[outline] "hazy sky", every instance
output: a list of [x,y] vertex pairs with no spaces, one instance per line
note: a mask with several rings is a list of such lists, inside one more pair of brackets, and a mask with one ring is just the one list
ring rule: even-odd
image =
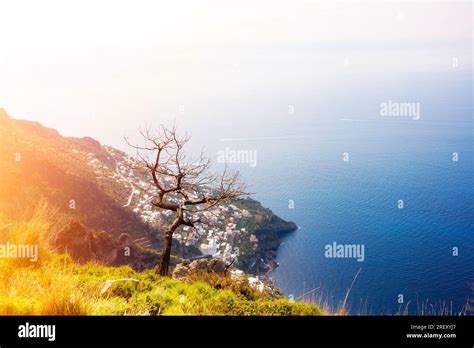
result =
[[472,5],[468,2],[408,2],[344,1],[145,1],[4,1],[0,0],[0,103],[13,117],[37,120],[67,135],[90,135],[109,143],[142,122],[152,120],[158,123],[182,116],[191,122],[213,119],[213,114],[224,105],[246,105],[259,93],[269,98],[280,90],[282,85],[313,89],[336,89],[341,87],[333,76],[340,74],[349,66],[360,72],[379,76],[388,70],[405,72],[448,68],[455,56],[461,68],[470,66],[472,33]]

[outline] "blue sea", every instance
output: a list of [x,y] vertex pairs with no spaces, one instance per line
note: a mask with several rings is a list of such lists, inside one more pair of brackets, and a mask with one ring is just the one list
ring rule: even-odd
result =
[[[304,299],[320,298],[332,308],[337,308],[354,281],[346,304],[351,314],[391,315],[407,310],[409,314],[442,313],[459,313],[473,293],[469,284],[474,281],[474,218],[472,98],[472,75],[466,72],[457,74],[447,72],[438,74],[416,74],[403,81],[403,76],[393,76],[379,85],[366,83],[363,76],[352,76],[348,84],[341,83],[341,90],[332,97],[301,91],[293,113],[285,114],[286,91],[247,106],[247,110],[238,103],[226,107],[237,116],[229,123],[216,121],[216,129],[227,129],[220,140],[197,132],[212,153],[225,148],[256,151],[258,160],[256,168],[243,164],[237,165],[255,198],[283,218],[297,223],[299,229],[283,238],[283,243],[278,251],[279,266],[271,275],[275,284],[296,299],[313,289]],[[420,102],[420,119],[380,116],[380,103],[389,100]],[[365,258],[362,263],[353,258],[325,258],[325,245],[334,243],[364,245]],[[348,153],[349,161],[343,161],[343,153]],[[399,209],[399,200],[403,200],[403,209]]]
[[[441,122],[388,123],[375,121],[341,121],[334,132],[326,130],[321,138],[292,140],[290,147],[298,152],[297,157],[281,148],[278,163],[283,167],[273,173],[269,182],[261,181],[263,202],[269,204],[277,214],[296,222],[301,228],[286,237],[278,252],[279,267],[273,274],[274,281],[287,293],[299,297],[306,291],[319,288],[314,292],[335,307],[342,301],[356,274],[360,270],[349,297],[350,312],[354,314],[393,314],[408,307],[410,313],[414,314],[429,311],[425,303],[439,307],[443,302],[455,312],[460,311],[472,293],[468,284],[474,280],[473,172],[472,133],[469,123]],[[334,242],[345,244],[364,244],[365,260],[359,263],[356,259],[330,259],[325,257],[324,246]],[[342,161],[342,152],[349,152],[349,162]],[[452,152],[459,152],[459,162],[452,160]],[[288,209],[287,202],[294,199],[294,209]],[[404,209],[398,209],[398,199],[403,199]],[[404,296],[402,306],[398,302],[400,293]],[[458,256],[453,256],[453,247],[458,248]],[[270,186],[281,188],[273,193]],[[312,299],[309,293],[305,299]]]
[[[285,237],[278,251],[279,266],[271,275],[275,284],[297,300],[307,291],[315,290],[304,299],[320,298],[336,309],[350,288],[347,304],[351,314],[394,314],[407,309],[410,314],[440,313],[443,304],[449,313],[459,313],[473,293],[469,285],[474,279],[474,219],[472,93],[472,53],[468,44],[462,42],[438,46],[362,47],[253,47],[244,51],[230,52],[228,61],[204,61],[194,68],[201,81],[180,88],[181,99],[177,101],[159,94],[155,110],[147,102],[136,114],[157,124],[172,119],[193,136],[191,148],[197,151],[203,146],[213,160],[217,160],[219,150],[251,151],[257,155],[256,167],[248,163],[229,164],[229,168],[240,171],[254,198],[283,218],[294,222],[301,228]],[[325,258],[325,245],[339,243],[364,245],[364,262],[352,258]],[[420,117],[381,116],[381,104],[390,102],[415,102],[420,108]],[[134,115],[124,127],[131,130],[137,123]],[[234,65],[234,55],[238,57],[238,65]],[[403,209],[399,209],[399,200],[403,200]],[[121,138],[112,132],[109,137]],[[345,152],[349,161],[342,160]]]
[[[443,303],[452,309],[453,313],[460,311],[472,293],[468,284],[474,281],[474,209],[472,131],[470,122],[421,121],[340,120],[331,127],[304,131],[301,135],[285,139],[257,140],[253,143],[259,156],[258,169],[247,175],[256,193],[255,197],[282,217],[296,222],[300,229],[284,238],[278,253],[279,268],[272,274],[275,284],[297,299],[306,291],[318,288],[313,295],[322,298],[335,308],[342,301],[356,274],[360,271],[349,296],[349,306],[352,314],[393,314],[408,307],[409,313],[414,314],[431,311],[431,305],[439,307]],[[325,258],[324,247],[334,242],[341,244],[364,244],[365,260]],[[349,162],[343,161],[343,152],[348,152]],[[458,152],[458,161],[453,161],[453,152]],[[403,210],[398,207],[399,199],[403,200]],[[403,295],[403,305],[398,302],[400,293]],[[311,300],[311,293],[304,298]]]

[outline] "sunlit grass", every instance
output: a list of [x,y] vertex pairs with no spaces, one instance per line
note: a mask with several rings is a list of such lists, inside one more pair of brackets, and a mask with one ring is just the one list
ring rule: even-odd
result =
[[[159,276],[150,271],[138,273],[127,267],[112,268],[93,264],[77,265],[70,261],[69,257],[56,256],[38,267],[2,267],[0,273],[0,315],[320,315],[321,311],[315,306],[302,303],[292,303],[285,299],[270,299],[263,297],[251,301],[243,295],[230,290],[218,290],[203,280],[190,284]],[[104,293],[100,292],[106,280],[115,280],[130,277],[139,282],[117,281]]]
[[323,314],[318,307],[300,302],[292,303],[286,299],[272,299],[245,284],[229,278],[218,278],[212,276],[194,279],[187,283],[159,276],[152,271],[136,272],[127,266],[117,267],[106,267],[95,263],[75,264],[68,255],[57,255],[50,245],[54,236],[51,228],[60,221],[60,217],[56,211],[49,209],[46,204],[41,203],[32,212],[20,213],[16,216],[0,214],[0,223],[6,232],[2,234],[2,242],[9,241],[16,244],[37,244],[40,255],[37,263],[26,259],[0,259],[0,315],[318,315]]
[[29,245],[37,247],[38,256],[38,260],[33,263],[30,259],[20,258],[12,258],[4,259],[3,265],[7,267],[24,266],[38,267],[45,261],[51,258],[54,253],[51,242],[54,237],[52,228],[59,223],[61,217],[56,210],[51,208],[44,202],[39,202],[34,208],[16,212],[5,214],[5,212],[0,212],[0,228],[2,228],[0,238],[0,243],[8,242],[15,245]]

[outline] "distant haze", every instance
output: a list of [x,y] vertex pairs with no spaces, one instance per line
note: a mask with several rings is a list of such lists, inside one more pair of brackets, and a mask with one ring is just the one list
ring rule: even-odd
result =
[[458,62],[460,71],[471,70],[472,6],[469,2],[441,3],[424,2],[413,4],[403,2],[253,1],[234,2],[208,1],[75,1],[16,1],[0,3],[0,103],[12,117],[36,120],[67,135],[91,136],[104,143],[124,148],[123,135],[134,134],[137,127],[146,123],[176,122],[185,124],[184,128],[197,133],[212,129],[216,139],[250,135],[229,133],[225,124],[235,122],[252,124],[247,128],[253,137],[275,127],[277,135],[286,135],[285,128],[293,123],[287,114],[288,105],[293,105],[297,113],[306,112],[305,118],[324,118],[330,109],[324,104],[339,104],[341,96],[348,101],[359,97],[360,88],[377,90],[387,79],[387,75],[398,76],[401,82],[412,81],[415,72],[449,71],[454,57]]

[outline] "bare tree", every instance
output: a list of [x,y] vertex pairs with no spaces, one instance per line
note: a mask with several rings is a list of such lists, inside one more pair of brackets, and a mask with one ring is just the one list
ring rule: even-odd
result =
[[191,138],[187,134],[178,137],[176,126],[168,128],[163,125],[157,135],[152,135],[150,129],[139,130],[145,141],[145,146],[132,145],[126,138],[127,143],[137,151],[140,166],[149,172],[152,184],[156,189],[151,204],[158,208],[174,212],[174,219],[164,230],[164,246],[159,267],[159,274],[163,276],[168,275],[173,235],[179,226],[187,226],[195,228],[197,224],[207,225],[209,222],[204,219],[202,213],[226,201],[238,198],[247,194],[245,185],[241,181],[239,172],[228,172],[226,166],[222,174],[211,174],[211,160],[205,156],[203,150],[196,159],[189,159],[182,150]]

